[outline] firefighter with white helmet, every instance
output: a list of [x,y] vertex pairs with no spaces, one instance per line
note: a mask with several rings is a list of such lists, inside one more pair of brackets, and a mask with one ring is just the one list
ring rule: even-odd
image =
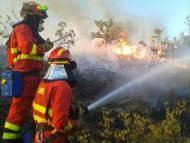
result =
[[[76,63],[72,59],[69,51],[60,47],[56,47],[50,54],[48,58],[48,62],[50,66],[44,77],[41,81],[39,85],[38,89],[33,102],[33,114],[35,122],[37,125],[36,130],[35,143],[47,143],[48,141],[52,143],[66,143],[67,138],[70,133],[76,131],[80,126],[83,114],[82,109],[78,106],[71,106],[72,90],[72,88],[78,83],[72,71],[72,70],[76,68]],[[76,114],[76,119],[69,118],[70,106]]]

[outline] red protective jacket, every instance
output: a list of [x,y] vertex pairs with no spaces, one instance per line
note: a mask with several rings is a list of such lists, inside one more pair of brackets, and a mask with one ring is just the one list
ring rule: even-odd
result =
[[8,63],[11,68],[15,70],[23,72],[34,71],[41,71],[43,67],[43,57],[44,51],[42,47],[37,43],[37,39],[33,36],[33,34],[31,30],[28,26],[24,24],[19,24],[21,25],[16,26],[13,31],[10,38],[8,49]]
[[[34,99],[33,102],[33,113],[34,119],[37,124],[48,124],[58,130],[61,130],[61,132],[66,133],[75,128],[76,128],[76,123],[74,120],[70,120],[68,116],[69,116],[70,104],[71,104],[72,90],[70,86],[67,82],[63,80],[53,81],[49,81],[42,80],[40,84]],[[47,119],[46,116],[46,110],[48,110],[47,115]],[[49,108],[47,108],[47,107],[49,101]],[[48,137],[43,137],[46,138]]]

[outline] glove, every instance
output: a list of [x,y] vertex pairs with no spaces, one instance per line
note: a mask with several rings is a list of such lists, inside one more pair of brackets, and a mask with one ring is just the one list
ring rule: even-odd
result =
[[83,115],[83,111],[81,107],[79,106],[77,106],[77,119],[82,119]]
[[48,37],[47,40],[41,45],[44,49],[45,52],[49,51],[52,47],[53,48],[54,45],[49,39]]
[[77,108],[77,113],[76,126],[78,128],[82,127],[81,126],[83,114],[83,111],[81,107],[79,106],[75,107]]
[[70,110],[70,118],[76,120],[76,124],[77,128],[81,126],[82,119],[83,115],[83,111],[81,107],[76,105],[71,105]]
[[74,119],[72,120],[81,119],[83,116],[83,111],[81,107],[76,105],[71,105],[70,108],[69,118]]

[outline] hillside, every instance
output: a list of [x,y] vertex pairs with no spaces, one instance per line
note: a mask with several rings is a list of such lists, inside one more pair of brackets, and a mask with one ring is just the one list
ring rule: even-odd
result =
[[[163,88],[153,84],[156,81],[146,82],[146,86],[142,84],[131,88],[130,90],[119,93],[111,100],[107,99],[105,104],[93,109],[89,114],[84,116],[84,126],[82,132],[75,141],[81,143],[97,143],[100,141],[106,141],[109,143],[124,143],[131,140],[138,143],[138,138],[142,138],[144,142],[157,143],[155,142],[177,141],[181,143],[184,143],[184,140],[188,140],[190,128],[190,116],[189,118],[190,110],[190,95],[189,89],[190,81],[187,77],[190,71],[188,70],[181,73],[176,80],[176,84],[172,89],[172,86],[175,81],[173,77],[169,83],[171,84],[171,88]],[[109,93],[129,82],[130,77],[126,75],[124,76],[120,73],[92,66],[93,67],[83,70],[79,69],[76,71],[79,84],[74,89],[74,95],[73,102],[82,106],[88,106]],[[5,119],[10,102],[10,98],[0,97],[0,105],[1,123],[1,130]],[[169,125],[168,129],[164,128]],[[179,128],[179,132],[175,129]]]
[[[166,63],[167,64],[161,63],[149,70],[148,71],[143,63],[135,63],[125,62],[125,67],[122,68],[115,63],[99,60],[99,64],[95,64],[83,59],[85,57],[81,56],[76,59],[79,66],[75,72],[77,78],[79,83],[73,90],[73,102],[82,106],[87,106],[91,105],[113,93],[117,93],[107,98],[102,102],[93,107],[90,111],[88,115],[84,115],[84,125],[80,135],[73,141],[80,143],[96,143],[101,142],[114,143],[139,142],[140,138],[142,143],[172,142],[187,143],[190,141],[190,86],[190,74],[189,61],[183,60],[175,60],[180,63],[172,62],[174,64]],[[0,97],[0,134],[2,134],[3,126],[11,100],[7,97]],[[1,58],[2,65],[5,65],[6,51],[1,47]],[[30,121],[32,121],[32,117],[31,115]],[[161,71],[158,69],[164,69]]]

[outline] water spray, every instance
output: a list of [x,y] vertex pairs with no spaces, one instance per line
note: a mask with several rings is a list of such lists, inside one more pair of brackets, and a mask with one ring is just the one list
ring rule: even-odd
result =
[[189,63],[189,57],[184,57],[186,58],[181,58],[177,60],[173,61],[173,64],[166,64],[159,66],[158,66],[151,70],[153,71],[148,72],[145,74],[135,79],[128,83],[113,91],[109,93],[102,98],[92,104],[87,107],[86,106],[86,110],[88,110],[88,112],[100,106],[109,101],[111,101],[111,97],[113,100],[113,97],[124,91],[126,91],[126,90],[147,80],[151,77],[156,75],[171,68],[173,68],[177,65],[175,64],[178,63],[182,61],[188,61]]
[[89,110],[87,106],[83,106],[82,108],[83,112],[84,115],[88,115],[89,114]]

